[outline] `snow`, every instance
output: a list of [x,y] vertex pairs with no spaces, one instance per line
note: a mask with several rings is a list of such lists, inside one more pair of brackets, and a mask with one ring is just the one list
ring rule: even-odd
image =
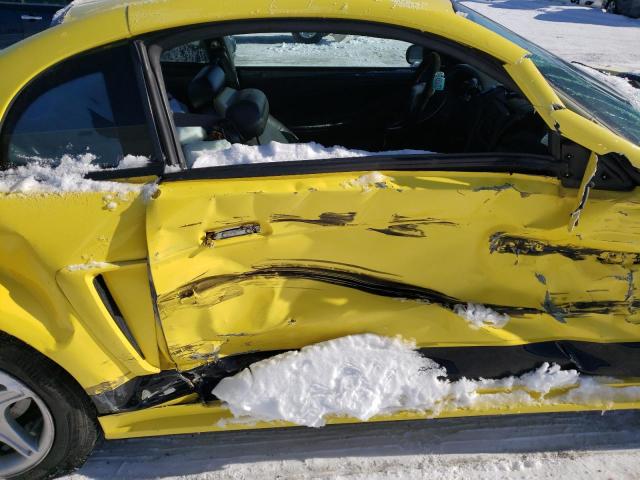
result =
[[640,111],[640,89],[635,87],[625,78],[614,75],[604,73],[594,69],[576,63],[576,67],[584,71],[588,74],[598,79],[602,82],[618,92],[631,103],[636,110]]
[[569,61],[575,61],[596,67],[628,72],[640,72],[640,19],[606,13],[598,9],[572,4],[566,0],[469,0],[461,3],[503,25],[531,41]]
[[87,271],[97,269],[101,269],[106,268],[112,266],[112,264],[92,260],[82,264],[78,264],[68,265],[66,268],[67,270],[72,272],[79,271]]
[[[141,191],[146,187],[142,185],[108,181],[98,181],[84,178],[88,173],[104,170],[98,165],[93,163],[96,159],[95,155],[89,153],[77,156],[64,155],[57,164],[47,160],[34,161],[26,165],[0,171],[0,193],[18,194],[51,193],[87,192],[101,192],[106,191],[121,194]],[[144,157],[135,157],[128,154],[116,168],[134,168],[146,164],[149,160]]]
[[119,163],[116,168],[118,169],[122,169],[141,168],[147,166],[151,161],[146,157],[142,156],[126,155]]
[[[349,35],[342,39],[337,39],[333,36],[327,36],[316,44],[297,43],[290,33],[276,33],[274,34],[258,34],[236,35],[237,48],[235,62],[237,66],[330,66],[407,67],[406,54],[409,43],[393,39],[383,39],[354,35]],[[423,8],[423,3],[399,0],[396,7],[411,8]]]
[[373,152],[349,149],[340,146],[326,147],[315,142],[286,144],[273,142],[263,145],[252,146],[241,144],[231,144],[225,141],[215,142],[197,142],[189,144],[187,160],[192,168],[200,168],[257,163],[281,162],[303,160],[313,160],[335,158],[348,158],[372,156],[419,154],[427,154],[432,152],[417,150],[404,150]]
[[561,370],[559,366],[544,363],[537,369],[519,376],[499,379],[462,379],[455,381],[448,380],[446,370],[431,359],[421,356],[415,349],[415,344],[399,338],[392,338],[369,334],[361,334],[338,338],[275,356],[253,364],[235,375],[223,379],[213,390],[214,395],[225,402],[235,417],[242,422],[282,420],[311,427],[322,427],[328,418],[334,416],[347,416],[365,421],[375,416],[401,411],[421,411],[433,414],[464,408],[507,408],[519,405],[557,404],[567,402],[606,408],[614,401],[640,401],[640,387],[613,388],[606,384],[607,379],[588,377],[582,378],[576,370]]
[[382,172],[374,171],[362,175],[358,177],[358,178],[351,182],[352,185],[356,185],[362,187],[366,191],[370,189],[371,187],[386,188],[388,182],[392,182],[394,179],[381,173]]
[[503,328],[509,322],[510,318],[507,314],[500,314],[489,308],[479,304],[469,303],[466,305],[456,305],[454,308],[455,313],[465,319],[469,324],[472,329],[478,329],[485,327]]

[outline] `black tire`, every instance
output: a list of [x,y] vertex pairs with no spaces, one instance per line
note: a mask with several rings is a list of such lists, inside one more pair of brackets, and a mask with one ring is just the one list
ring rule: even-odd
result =
[[609,0],[605,3],[604,7],[608,14],[609,13],[618,14],[619,12],[617,2],[617,0]]
[[49,410],[54,422],[54,440],[50,450],[41,462],[30,470],[10,478],[14,480],[34,480],[51,479],[72,472],[77,469],[85,462],[101,435],[101,431],[97,422],[95,408],[86,394],[77,382],[59,366],[41,354],[11,337],[4,335],[0,331],[0,369],[23,383],[44,401]]
[[291,32],[296,42],[300,43],[311,44],[315,44],[320,42],[326,35],[325,33],[313,32]]

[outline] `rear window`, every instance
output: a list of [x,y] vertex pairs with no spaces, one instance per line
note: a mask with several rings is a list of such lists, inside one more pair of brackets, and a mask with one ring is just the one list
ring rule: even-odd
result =
[[133,57],[129,46],[120,46],[114,48],[74,58],[57,65],[35,80],[18,98],[8,115],[1,135],[2,153],[0,165],[4,168],[36,162],[57,164],[64,155],[73,156],[87,154],[95,155],[95,163],[105,167],[115,167],[127,154],[151,158],[153,147],[147,113],[134,68]]

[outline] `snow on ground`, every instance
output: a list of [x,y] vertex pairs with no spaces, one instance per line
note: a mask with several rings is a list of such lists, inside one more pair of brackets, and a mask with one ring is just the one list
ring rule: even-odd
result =
[[217,480],[227,479],[260,480],[338,479],[361,480],[395,479],[410,480],[426,479],[449,480],[485,479],[568,479],[572,480],[637,479],[640,444],[640,412],[576,413],[404,421],[392,423],[328,426],[321,429],[293,428],[151,438],[108,442],[99,447],[82,469],[66,480],[148,480],[152,479]]
[[[640,19],[605,13],[600,9],[572,4],[567,0],[470,0],[462,2],[467,6],[509,28],[524,37],[569,61],[576,61],[597,67],[625,71],[640,72]],[[297,44],[290,33],[252,34],[235,36],[237,43],[236,62],[238,66],[406,66],[405,52],[409,44],[402,41],[379,39],[351,35],[340,41],[331,36],[323,38],[317,45]]]
[[606,13],[599,9],[571,4],[569,1],[555,0],[469,0],[462,3],[488,17],[557,55],[569,61],[576,61],[597,67],[630,72],[640,72],[640,19],[634,19],[620,15]]
[[235,61],[237,66],[330,66],[407,67],[406,51],[410,44],[402,41],[350,35],[342,39],[331,36],[326,37],[316,44],[309,44],[297,43],[290,33],[267,33],[263,34],[234,35],[237,45]]

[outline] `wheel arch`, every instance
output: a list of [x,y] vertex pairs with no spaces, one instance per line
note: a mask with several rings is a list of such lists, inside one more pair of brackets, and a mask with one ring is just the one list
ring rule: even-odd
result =
[[7,341],[16,341],[45,357],[56,364],[73,378],[90,395],[119,386],[131,378],[130,372],[108,354],[75,317],[68,302],[50,281],[38,285],[38,279],[28,279],[14,272],[9,276],[6,269],[0,268],[0,343]]

